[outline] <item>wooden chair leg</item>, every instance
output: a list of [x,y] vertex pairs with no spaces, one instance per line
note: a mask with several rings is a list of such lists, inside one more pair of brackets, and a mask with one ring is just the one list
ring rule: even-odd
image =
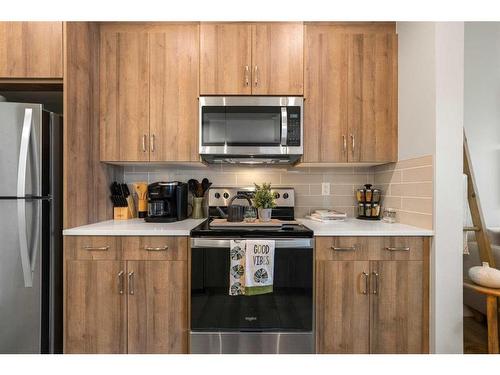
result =
[[498,323],[497,298],[496,296],[488,295],[486,296],[487,308],[487,314],[488,336],[488,350],[489,354],[499,354],[499,346]]

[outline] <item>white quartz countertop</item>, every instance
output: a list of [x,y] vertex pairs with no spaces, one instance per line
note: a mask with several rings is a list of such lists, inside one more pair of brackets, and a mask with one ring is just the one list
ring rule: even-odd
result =
[[64,230],[62,235],[69,236],[189,236],[191,229],[202,223],[206,219],[188,219],[181,221],[170,223],[148,223],[141,219],[131,219],[129,220],[113,220],[105,221]]
[[[189,236],[191,229],[202,223],[206,219],[187,219],[182,221],[171,223],[148,223],[141,219],[133,219],[129,220],[111,220],[64,230],[62,235],[69,236]],[[391,224],[380,221],[365,221],[352,218],[349,218],[344,221],[329,223],[322,223],[308,219],[296,219],[309,228],[314,231],[314,236],[434,236],[434,231],[397,223]]]
[[381,221],[375,221],[361,220],[353,218],[349,218],[344,221],[338,221],[331,223],[324,223],[315,221],[308,219],[296,219],[309,228],[314,231],[314,236],[433,236],[434,234],[433,230],[424,229],[408,225],[397,223],[388,223]]

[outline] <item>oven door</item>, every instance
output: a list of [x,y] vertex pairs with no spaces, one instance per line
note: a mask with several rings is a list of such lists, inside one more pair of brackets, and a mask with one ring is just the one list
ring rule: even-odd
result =
[[191,353],[310,353],[314,352],[313,325],[313,239],[276,239],[274,266],[274,284],[272,293],[254,296],[229,296],[229,239],[213,239],[193,238],[191,246]]

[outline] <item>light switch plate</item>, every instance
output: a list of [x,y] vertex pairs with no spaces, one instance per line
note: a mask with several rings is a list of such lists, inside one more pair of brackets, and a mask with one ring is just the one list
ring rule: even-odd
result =
[[322,194],[323,196],[328,195],[330,195],[330,183],[322,183]]

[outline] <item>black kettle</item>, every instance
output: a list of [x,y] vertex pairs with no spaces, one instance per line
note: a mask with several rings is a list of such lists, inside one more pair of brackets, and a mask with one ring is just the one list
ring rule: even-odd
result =
[[233,205],[233,201],[236,199],[246,199],[249,203],[250,206],[252,206],[252,202],[250,198],[248,196],[241,194],[234,196],[230,201],[227,208],[227,221],[230,222],[242,222],[244,219],[244,213],[246,206],[240,205]]

